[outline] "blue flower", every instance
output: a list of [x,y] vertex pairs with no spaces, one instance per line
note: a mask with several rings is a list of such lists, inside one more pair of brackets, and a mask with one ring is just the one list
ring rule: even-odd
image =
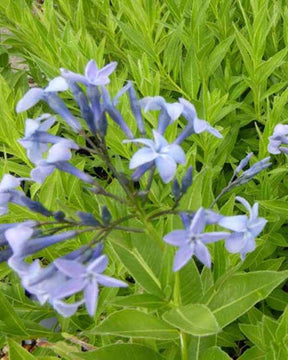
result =
[[218,222],[219,225],[230,230],[234,231],[230,236],[226,237],[225,244],[227,250],[232,253],[240,253],[243,261],[247,253],[254,251],[256,246],[255,239],[261,232],[265,226],[267,222],[267,220],[258,216],[258,203],[255,203],[252,208],[248,202],[243,198],[239,196],[235,199],[242,203],[249,213],[249,217],[245,215],[227,216],[221,218]]
[[269,141],[268,150],[271,154],[279,154],[282,152],[288,154],[288,148],[285,146],[281,146],[282,144],[287,146],[288,142],[288,125],[279,124],[275,126],[273,133],[273,135],[269,137]]
[[54,262],[57,267],[63,274],[69,278],[64,284],[59,284],[58,288],[54,289],[54,291],[51,295],[53,299],[62,299],[82,291],[84,292],[84,298],[87,310],[90,315],[93,316],[96,310],[99,290],[98,288],[98,284],[109,287],[127,287],[127,284],[121,281],[102,274],[108,264],[108,259],[106,255],[101,255],[91,262],[86,266],[74,260],[58,259]]
[[169,244],[180,247],[176,254],[174,260],[173,270],[177,271],[184,267],[194,254],[199,260],[201,262],[208,267],[211,267],[211,257],[206,245],[207,244],[215,242],[224,238],[231,234],[227,232],[211,232],[203,233],[205,227],[208,222],[211,223],[215,220],[214,215],[211,217],[212,212],[206,213],[205,209],[201,207],[195,214],[191,222],[186,214],[182,214],[182,220],[186,230],[175,230],[165,236],[163,240]]
[[57,95],[57,91],[64,91],[68,89],[68,85],[64,78],[60,77],[56,77],[56,78],[50,81],[48,85],[44,90],[37,87],[30,89],[17,104],[16,109],[17,113],[25,111],[37,104],[40,100],[44,100],[50,107],[53,110],[60,115],[75,132],[81,131],[81,126],[75,118],[68,109],[63,101]]
[[195,107],[188,101],[182,98],[179,98],[179,102],[183,107],[182,115],[184,116],[188,123],[187,125],[182,132],[175,141],[176,144],[180,144],[182,142],[189,136],[195,133],[195,134],[199,134],[205,131],[206,131],[219,138],[223,138],[219,131],[212,127],[207,121],[199,119],[196,112]]
[[[124,140],[124,142],[136,142],[146,145],[136,152],[131,159],[129,164],[130,169],[134,169],[149,164],[149,167],[155,165],[159,172],[160,176],[165,184],[172,180],[175,174],[178,163],[184,164],[186,162],[185,153],[179,145],[173,144],[169,144],[164,137],[154,130],[153,129],[154,141],[148,139],[144,139]],[[135,175],[133,178],[135,179]]]
[[62,140],[55,144],[49,149],[46,160],[41,160],[37,163],[37,167],[31,171],[31,179],[36,182],[41,183],[57,168],[60,170],[71,174],[83,181],[91,184],[94,183],[94,179],[90,175],[86,174],[75,167],[67,161],[71,159],[72,155],[70,150],[71,148],[78,149],[78,147],[73,141],[65,139],[60,139]]
[[90,60],[87,64],[85,70],[85,75],[78,74],[65,69],[61,69],[61,76],[66,79],[70,81],[76,82],[80,82],[86,86],[101,86],[110,83],[109,77],[115,69],[117,65],[117,62],[112,62],[108,64],[101,69],[100,70],[94,60]]
[[159,118],[158,126],[157,131],[160,134],[164,134],[165,131],[168,125],[172,124],[181,114],[183,110],[183,105],[177,102],[173,103],[167,103],[163,97],[159,96],[151,97],[149,96],[144,98],[139,101],[140,106],[144,109],[144,113],[151,110],[161,110]]

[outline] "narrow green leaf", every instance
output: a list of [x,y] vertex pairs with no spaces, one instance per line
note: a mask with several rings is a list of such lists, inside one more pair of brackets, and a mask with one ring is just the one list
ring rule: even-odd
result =
[[1,292],[0,293],[0,307],[1,311],[0,328],[0,333],[2,332],[1,330],[3,329],[5,334],[5,328],[7,328],[8,329],[10,334],[25,336],[29,336],[21,320],[17,315],[13,307],[7,299],[3,296]]

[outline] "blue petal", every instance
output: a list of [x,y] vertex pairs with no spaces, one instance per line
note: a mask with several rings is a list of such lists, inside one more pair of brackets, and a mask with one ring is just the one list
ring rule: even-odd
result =
[[96,279],[91,279],[91,280],[86,286],[84,290],[84,296],[86,308],[89,315],[93,316],[95,313],[97,307],[98,293],[99,292],[97,283]]
[[227,232],[207,232],[209,233],[204,233],[200,235],[201,241],[206,244],[215,242],[225,238],[231,235]]
[[245,235],[245,233],[233,232],[230,236],[226,238],[225,245],[226,248],[228,252],[232,253],[236,253],[241,252],[241,251],[246,244]]
[[127,287],[128,285],[124,282],[120,280],[104,275],[97,274],[96,278],[97,278],[98,283],[104,286],[109,287]]
[[44,91],[47,92],[53,92],[64,91],[68,90],[69,87],[67,82],[66,81],[63,77],[59,76],[50,81],[48,85],[45,89]]
[[157,158],[158,154],[150,148],[145,147],[140,149],[133,155],[133,156],[130,161],[129,168],[132,169],[136,168],[151,161],[152,161]]
[[238,232],[242,232],[246,230],[247,229],[248,217],[245,215],[237,215],[235,216],[226,216],[221,218],[218,223],[221,226],[230,230],[232,230]]
[[166,183],[170,182],[173,178],[175,174],[177,166],[175,160],[169,156],[167,155],[160,155],[155,159],[155,163],[161,177],[164,183]]
[[74,278],[78,278],[82,276],[86,273],[86,269],[85,266],[74,260],[69,260],[63,259],[59,258],[61,259],[56,259],[54,262],[55,266],[64,274],[70,277]]
[[193,218],[189,229],[189,233],[192,235],[200,234],[202,233],[204,229],[206,224],[205,219],[205,211],[203,207],[201,207],[196,213]]
[[167,243],[173,245],[178,246],[182,246],[186,245],[189,240],[189,235],[187,231],[185,230],[175,230],[164,236],[163,240]]
[[166,146],[161,152],[161,153],[166,154],[173,158],[177,163],[185,164],[186,162],[186,158],[185,154],[183,150],[180,146],[175,144],[173,144]]
[[209,268],[211,267],[211,256],[207,248],[201,241],[197,241],[195,245],[195,255],[198,259],[201,262]]
[[25,111],[29,109],[39,102],[43,97],[43,95],[44,91],[42,89],[38,88],[33,88],[29,90],[28,91],[18,103],[16,107],[17,114],[18,113]]
[[194,253],[194,246],[187,245],[187,246],[180,247],[178,251],[176,253],[174,259],[173,270],[174,272],[179,270],[186,265],[193,255]]

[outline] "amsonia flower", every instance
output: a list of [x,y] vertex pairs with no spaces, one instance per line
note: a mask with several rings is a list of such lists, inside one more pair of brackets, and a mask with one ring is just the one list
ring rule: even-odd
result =
[[255,203],[252,208],[248,202],[243,198],[239,196],[235,198],[244,205],[243,206],[247,209],[249,213],[249,217],[245,215],[227,216],[222,217],[219,221],[218,224],[223,227],[228,229],[234,231],[230,236],[226,237],[225,241],[225,245],[227,250],[232,253],[240,253],[243,261],[247,253],[252,252],[256,246],[255,239],[261,232],[265,226],[267,222],[267,220],[258,216],[258,203]]
[[127,284],[121,281],[102,274],[108,264],[108,259],[106,255],[101,255],[86,266],[74,260],[58,259],[54,263],[60,271],[70,279],[63,284],[59,284],[58,289],[57,287],[51,297],[55,300],[66,298],[83,290],[85,302],[88,313],[92,316],[95,314],[97,303],[99,289],[98,288],[98,284],[109,287],[127,287]]
[[56,77],[56,78],[50,81],[47,87],[43,89],[36,87],[30,89],[17,104],[16,109],[17,113],[25,111],[29,109],[35,105],[41,100],[45,101],[50,107],[53,110],[60,115],[75,132],[81,131],[81,125],[71,113],[66,106],[62,99],[57,96],[57,91],[65,91],[68,89],[68,85],[64,78],[60,77]]
[[31,171],[31,179],[36,182],[41,183],[57,168],[63,171],[71,174],[88,183],[93,183],[94,181],[90,175],[86,174],[75,167],[67,161],[71,159],[72,155],[70,150],[71,148],[78,149],[78,146],[74,142],[64,139],[60,139],[62,140],[55,144],[49,149],[47,158],[38,162],[37,167]]
[[17,178],[9,174],[5,174],[2,179],[0,183],[0,215],[5,215],[8,211],[8,203],[12,203],[26,207],[32,211],[40,213],[45,216],[52,216],[51,212],[46,209],[40,202],[34,201],[29,198],[23,193],[20,191],[14,189],[21,185],[20,184],[22,180],[28,180],[23,178]]
[[149,96],[144,98],[139,101],[140,105],[144,110],[146,112],[152,110],[161,110],[159,117],[157,132],[163,135],[167,126],[173,123],[181,114],[183,110],[183,105],[177,102],[173,103],[167,103],[163,97],[159,96],[151,97]]
[[[154,140],[146,139],[141,138],[132,140],[124,140],[124,142],[134,142],[144,144],[145,146],[137,151],[133,156],[130,161],[129,169],[134,169],[149,164],[150,168],[154,163],[159,172],[160,176],[165,184],[172,180],[175,174],[178,163],[184,164],[186,161],[185,154],[181,147],[173,143],[169,144],[163,136],[157,132],[158,131],[153,130]],[[132,177],[135,179],[135,176]]]
[[60,69],[61,73],[61,76],[69,81],[78,82],[82,83],[86,86],[101,86],[110,83],[109,77],[115,69],[117,65],[117,62],[112,62],[108,64],[101,69],[100,70],[94,60],[90,60],[87,64],[85,70],[85,75],[78,74],[67,70],[62,68]]
[[205,131],[206,131],[219,138],[223,138],[220,132],[213,127],[206,121],[198,118],[195,107],[188,101],[183,98],[179,98],[179,101],[183,108],[182,114],[187,121],[188,123],[181,133],[177,138],[175,141],[176,144],[180,144],[182,142],[189,136],[195,133],[195,134],[199,134]]
[[279,124],[275,126],[273,133],[273,135],[269,137],[269,141],[268,150],[271,154],[279,154],[282,152],[288,154],[288,150],[287,146],[281,146],[283,145],[287,145],[288,143],[288,125]]
[[201,262],[208,267],[211,267],[211,256],[206,246],[206,244],[212,243],[222,239],[230,235],[228,232],[203,232],[207,223],[207,219],[211,217],[205,213],[205,209],[201,207],[195,214],[190,223],[187,215],[181,217],[185,228],[184,230],[175,230],[165,236],[163,240],[167,243],[179,247],[179,249],[176,253],[174,260],[173,270],[177,271],[184,267],[194,254],[199,260]]

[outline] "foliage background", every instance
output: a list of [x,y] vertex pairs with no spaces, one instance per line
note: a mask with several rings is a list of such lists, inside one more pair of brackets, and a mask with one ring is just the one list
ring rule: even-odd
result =
[[[255,153],[254,162],[267,156],[268,139],[277,123],[287,123],[287,82],[288,9],[285,0],[124,0],[45,0],[44,4],[29,0],[0,0],[1,45],[0,50],[0,127],[1,175],[7,172],[27,177],[32,167],[17,139],[22,136],[26,116],[34,117],[48,109],[42,104],[25,114],[16,115],[14,106],[30,85],[46,86],[48,80],[58,75],[60,66],[81,73],[87,61],[93,57],[100,66],[111,61],[118,61],[117,71],[112,77],[110,88],[114,93],[130,78],[141,96],[161,95],[171,102],[183,96],[195,105],[199,115],[221,131],[225,139],[219,140],[209,135],[191,136],[184,145],[188,159],[187,166],[179,169],[180,177],[190,163],[194,169],[194,184],[180,206],[194,210],[202,205],[207,207],[228,181],[236,164],[251,150]],[[102,291],[95,319],[89,319],[83,311],[69,319],[59,318],[60,332],[45,329],[39,322],[56,314],[49,306],[41,307],[25,296],[17,278],[4,263],[0,265],[0,349],[9,344],[11,359],[56,359],[58,354],[63,359],[125,359],[180,359],[179,339],[169,340],[169,331],[153,322],[170,308],[175,280],[170,268],[174,252],[161,242],[162,235],[180,225],[178,218],[171,217],[148,224],[146,236],[112,233],[105,248],[110,258],[110,273],[131,281],[129,290],[106,289]],[[288,297],[285,282],[287,275],[287,165],[285,156],[273,157],[273,167],[244,186],[235,189],[219,201],[218,208],[224,214],[230,215],[243,209],[234,203],[235,195],[241,195],[251,202],[258,200],[262,215],[270,221],[257,243],[257,248],[242,264],[238,256],[228,255],[221,243],[212,247],[214,264],[213,270],[203,269],[193,262],[179,272],[180,302],[184,305],[200,303],[208,306],[224,330],[216,335],[202,337],[203,333],[189,329],[188,341],[189,360],[212,359],[283,359],[288,357],[287,336],[288,319],[285,310]],[[41,186],[33,184],[29,194],[53,210],[64,209],[68,214],[78,210],[92,211],[97,217],[104,200],[90,195],[73,177],[56,172]],[[130,150],[122,144],[123,136],[112,123],[107,141],[118,169],[126,172]],[[153,184],[150,196],[150,214],[160,208],[167,209],[172,205],[171,188],[157,179]],[[49,261],[88,240],[87,234],[77,240],[44,251],[42,255]],[[75,165],[97,175],[104,164],[79,153],[72,159]],[[37,216],[13,205],[10,214],[2,218],[1,222],[14,222]],[[19,346],[21,339],[46,338],[45,346],[38,346],[32,355]],[[110,201],[108,207],[115,218],[126,213],[126,209]],[[135,130],[135,125],[126,106],[128,100],[124,99],[120,105],[122,113]],[[56,126],[53,131],[58,134],[73,136],[65,127]],[[176,124],[169,129],[168,138],[173,139],[178,130]],[[156,122],[155,115],[148,114],[146,120],[152,127]],[[155,338],[145,337],[145,331],[155,329]],[[108,186],[110,190],[120,191],[113,180]],[[81,352],[81,345],[89,348],[93,353]],[[67,96],[71,109],[75,109]],[[126,319],[133,319],[134,325]]]

